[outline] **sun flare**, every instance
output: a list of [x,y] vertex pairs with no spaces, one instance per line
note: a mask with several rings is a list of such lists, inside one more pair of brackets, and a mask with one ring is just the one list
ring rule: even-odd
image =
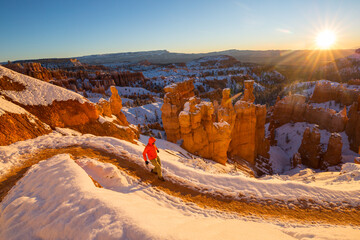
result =
[[326,30],[319,33],[316,38],[316,42],[317,46],[321,49],[330,49],[334,44],[336,40],[336,37],[334,32],[332,31]]

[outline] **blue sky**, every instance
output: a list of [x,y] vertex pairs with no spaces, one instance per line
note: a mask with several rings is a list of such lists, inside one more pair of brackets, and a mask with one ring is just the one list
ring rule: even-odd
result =
[[172,52],[205,52],[231,49],[250,50],[285,49],[314,49],[314,40],[317,33],[324,29],[329,29],[335,31],[337,36],[336,48],[351,48],[360,47],[360,1],[352,0],[303,0],[299,1],[283,0],[254,0],[250,1],[234,0],[169,0],[165,1],[147,0],[71,0],[46,0],[0,0],[0,25],[1,29],[0,42],[0,61],[21,59],[82,56],[92,54],[166,49]]

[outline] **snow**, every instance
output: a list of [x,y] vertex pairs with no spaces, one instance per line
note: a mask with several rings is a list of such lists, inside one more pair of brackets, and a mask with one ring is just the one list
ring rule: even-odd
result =
[[[343,110],[344,106],[340,106],[342,105],[340,103],[336,103],[333,99],[332,101],[329,101],[321,103],[311,103],[309,104],[315,108],[321,108],[319,107],[326,109],[332,109],[336,111],[337,112],[339,112]],[[348,106],[347,108],[347,112],[349,110],[350,106]]]
[[[121,96],[141,95],[148,95],[146,94],[158,96],[160,94],[154,93],[152,92],[143,88],[139,87],[122,87],[116,86],[117,91],[118,89],[118,94]],[[110,87],[106,92],[106,94],[111,95],[111,92]]]
[[[292,157],[298,150],[301,144],[302,139],[304,131],[309,126],[311,130],[316,124],[311,124],[304,122],[298,122],[296,123],[289,123],[282,126],[276,129],[275,138],[279,147],[287,154],[289,161]],[[340,134],[342,138],[343,145],[342,150],[343,162],[354,162],[354,158],[358,156],[355,152],[351,151],[349,145],[348,138],[345,132],[341,132]],[[328,141],[331,135],[331,133],[323,129],[319,129],[319,131],[321,136],[320,143],[323,147],[323,151],[327,149]]]
[[[247,177],[239,173],[226,173],[226,169],[219,171],[208,172],[208,168],[201,167],[197,168],[193,167],[196,162],[193,160],[193,156],[175,144],[159,139],[156,146],[160,149],[159,155],[162,162],[164,177],[171,181],[186,185],[191,188],[198,189],[205,193],[214,193],[218,192],[226,196],[234,197],[235,199],[244,194],[248,197],[253,197],[259,199],[272,199],[288,201],[296,201],[299,199],[310,199],[319,204],[338,203],[346,199],[350,205],[356,206],[359,204],[358,197],[360,194],[360,183],[356,180],[341,182],[318,181],[307,184],[301,180],[297,181],[285,179],[272,178],[268,179],[256,179]],[[12,167],[20,165],[22,162],[20,155],[45,148],[57,148],[75,145],[100,149],[127,158],[136,163],[141,167],[145,167],[142,152],[144,147],[148,140],[148,137],[142,136],[137,145],[129,142],[109,137],[97,137],[89,134],[81,135],[75,135],[73,129],[69,132],[62,130],[62,133],[55,132],[34,139],[18,142],[8,146],[0,146],[0,174],[4,174],[9,171]],[[184,164],[184,162],[189,162],[189,164]]]
[[122,108],[122,111],[125,115],[129,123],[136,125],[139,124],[144,124],[149,123],[160,122],[161,124],[161,108],[163,104],[163,102],[159,100],[157,102],[137,107],[133,107],[129,108],[125,107]]
[[[4,199],[0,206],[0,236],[5,239],[262,239],[307,239],[311,238],[320,239],[358,239],[360,232],[360,228],[348,226],[334,226],[326,224],[308,224],[272,223],[258,218],[242,217],[210,209],[203,209],[193,204],[186,203],[153,188],[149,185],[142,184],[110,164],[102,163],[93,159],[85,158],[74,161],[66,154],[61,154],[33,166]],[[90,176],[101,184],[105,188],[96,188],[89,177]]]
[[283,173],[285,170],[290,169],[290,163],[289,156],[283,150],[283,149],[278,146],[270,146],[269,154],[270,156],[270,163],[271,163],[274,174],[276,174]]
[[27,88],[22,91],[0,90],[0,93],[10,98],[14,101],[24,105],[44,105],[46,106],[52,104],[53,101],[60,101],[75,100],[81,103],[88,102],[88,100],[79,94],[63,88],[51,84],[28,76],[15,72],[0,65],[0,76],[6,76],[14,81],[23,85]]
[[0,97],[0,116],[6,113],[6,112],[18,114],[29,114],[26,110],[11,102],[6,100],[2,97]]
[[37,127],[36,124],[37,123],[43,126],[45,129],[50,130],[51,130],[50,126],[45,123],[41,122],[37,117],[27,111],[23,108],[11,102],[6,100],[1,96],[0,97],[0,116],[4,114],[9,113],[22,114],[26,116],[29,122],[35,125],[35,127]]

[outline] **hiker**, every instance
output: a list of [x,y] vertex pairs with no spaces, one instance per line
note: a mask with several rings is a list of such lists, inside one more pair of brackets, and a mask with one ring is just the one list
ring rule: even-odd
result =
[[[157,154],[159,151],[155,144],[156,139],[154,137],[150,137],[148,143],[143,152],[143,155],[146,165],[150,164],[148,163],[150,162],[146,159],[148,157],[150,161],[154,166],[155,168],[151,170],[151,172],[157,174],[159,179],[162,181],[165,181],[163,177],[162,176],[161,168],[161,164],[159,156]],[[146,158],[146,153],[147,155],[147,156]]]

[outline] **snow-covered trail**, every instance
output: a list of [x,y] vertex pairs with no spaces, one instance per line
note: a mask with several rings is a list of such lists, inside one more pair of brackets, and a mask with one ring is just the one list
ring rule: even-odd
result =
[[[314,221],[319,222],[324,222],[336,224],[349,224],[360,225],[360,213],[355,209],[348,209],[341,207],[326,208],[316,205],[311,205],[310,202],[304,201],[299,205],[292,203],[274,203],[260,199],[253,199],[249,198],[237,199],[230,198],[219,193],[215,195],[212,193],[199,191],[199,189],[195,189],[177,181],[166,181],[165,183],[158,180],[147,168],[141,167],[136,163],[125,157],[121,157],[117,155],[102,150],[90,148],[83,148],[79,146],[70,147],[55,149],[44,149],[35,153],[29,160],[28,158],[25,166],[31,164],[35,164],[42,160],[50,158],[59,154],[69,153],[76,159],[86,157],[95,159],[102,162],[110,163],[121,170],[145,183],[157,188],[166,193],[190,203],[194,203],[205,208],[210,208],[238,214],[244,216],[254,215],[263,218],[274,218],[285,221],[291,220],[310,222]],[[103,175],[90,171],[89,175],[94,179],[102,184]],[[14,177],[18,180],[22,175]],[[17,182],[13,181],[12,186]],[[0,186],[2,185],[0,180]]]
[[[172,181],[185,185],[195,190],[215,195],[219,194],[234,199],[240,200],[245,197],[249,199],[260,199],[272,202],[285,202],[291,204],[299,204],[305,201],[331,208],[344,206],[355,207],[360,205],[359,199],[360,193],[360,166],[355,164],[347,163],[344,166],[344,171],[334,174],[326,181],[314,181],[307,183],[299,181],[278,179],[276,176],[264,179],[249,178],[240,172],[236,172],[232,174],[227,173],[226,167],[213,163],[207,163],[193,159],[194,156],[190,154],[177,145],[163,140],[158,140],[157,145],[160,150],[159,154],[163,165],[164,176]],[[144,145],[147,141],[147,137],[142,136],[137,145],[132,143],[110,137],[99,137],[87,134],[83,135],[77,132],[66,129],[60,129],[56,132],[30,140],[18,142],[8,146],[0,147],[0,174],[3,175],[10,170],[15,167],[23,164],[21,157],[24,154],[32,153],[42,149],[51,148],[61,148],[75,145],[97,149],[113,154],[120,157],[124,157],[134,162],[140,167],[144,168],[144,161],[142,158],[142,153]]]
[[[33,166],[26,175],[11,191],[0,206],[0,239],[132,239],[264,239],[264,235],[271,239],[357,239],[360,235],[360,229],[356,227],[344,226],[337,226],[326,224],[311,224],[311,225],[262,220],[258,218],[247,218],[209,209],[204,209],[167,194],[146,184],[140,183],[134,178],[110,164],[87,158],[81,158],[74,161],[68,154],[60,154]],[[104,188],[95,187],[89,175],[98,181]]]

